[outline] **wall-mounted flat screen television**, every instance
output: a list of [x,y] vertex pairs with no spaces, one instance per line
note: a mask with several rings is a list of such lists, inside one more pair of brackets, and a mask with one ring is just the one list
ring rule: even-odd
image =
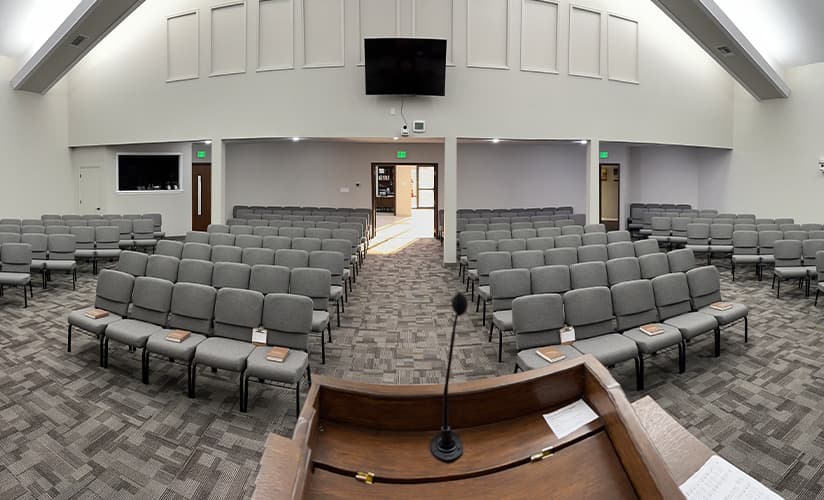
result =
[[406,95],[445,96],[446,55],[447,41],[442,39],[410,38],[373,38],[364,40],[365,48],[365,86],[367,95]]
[[118,153],[117,158],[117,192],[126,192],[169,191],[181,191],[180,154],[138,154]]

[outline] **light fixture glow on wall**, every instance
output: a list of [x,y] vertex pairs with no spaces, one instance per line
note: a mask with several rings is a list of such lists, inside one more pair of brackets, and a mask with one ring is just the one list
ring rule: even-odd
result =
[[584,145],[588,144],[588,140],[578,140],[573,142],[579,144]]
[[489,141],[495,144],[499,143],[500,141],[500,139],[498,138],[494,138]]
[[292,137],[292,141],[295,142],[297,142],[301,140],[301,138],[299,137]]
[[394,138],[393,136],[393,141],[398,141],[399,139],[399,137],[395,136]]
[[202,142],[206,145],[210,145],[212,144],[212,140],[206,140]]

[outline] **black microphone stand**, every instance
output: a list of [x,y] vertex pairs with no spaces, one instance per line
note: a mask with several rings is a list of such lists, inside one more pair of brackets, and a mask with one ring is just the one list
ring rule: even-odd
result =
[[434,457],[444,462],[453,462],[462,456],[463,451],[462,444],[457,434],[452,431],[449,425],[448,416],[448,389],[456,330],[457,319],[465,310],[467,305],[465,297],[461,294],[457,294],[453,299],[452,303],[455,314],[451,336],[443,398],[443,419],[440,433],[434,437],[431,443],[431,452]]

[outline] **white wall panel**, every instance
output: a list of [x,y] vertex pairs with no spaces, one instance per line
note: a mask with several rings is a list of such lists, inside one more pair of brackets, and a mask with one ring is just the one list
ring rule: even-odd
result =
[[258,28],[258,71],[285,69],[292,69],[294,65],[294,7],[293,0],[260,0],[259,5]]
[[549,0],[523,0],[522,6],[521,29],[521,70],[554,73],[558,72],[557,56],[558,50],[558,33],[559,7],[557,3]]
[[364,38],[394,37],[398,36],[400,31],[400,0],[359,0],[358,2],[360,55],[359,64],[364,64]]
[[454,65],[454,4],[453,0],[412,0],[412,37],[447,39],[447,65]]
[[194,10],[167,17],[166,29],[167,41],[167,82],[199,78],[199,34],[198,11]]
[[609,13],[607,20],[607,28],[608,78],[612,80],[630,83],[639,83],[639,66],[638,43],[639,29],[637,21]]
[[509,63],[509,0],[467,0],[467,66],[498,69],[508,69]]
[[246,69],[246,10],[244,2],[233,2],[213,7],[211,11],[210,38],[211,53],[210,58],[210,76],[216,76],[243,73]]
[[602,78],[601,63],[601,12],[571,5],[570,10],[569,43],[569,75]]
[[344,66],[344,34],[345,30],[344,21],[344,0],[303,0],[303,7],[304,67],[337,67]]

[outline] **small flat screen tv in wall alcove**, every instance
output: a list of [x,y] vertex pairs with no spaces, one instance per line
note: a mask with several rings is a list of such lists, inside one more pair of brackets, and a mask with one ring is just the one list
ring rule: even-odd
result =
[[180,154],[160,153],[156,154],[142,153],[138,154],[126,153],[117,153],[117,192],[123,193],[138,192],[159,192],[182,191],[181,176]]

